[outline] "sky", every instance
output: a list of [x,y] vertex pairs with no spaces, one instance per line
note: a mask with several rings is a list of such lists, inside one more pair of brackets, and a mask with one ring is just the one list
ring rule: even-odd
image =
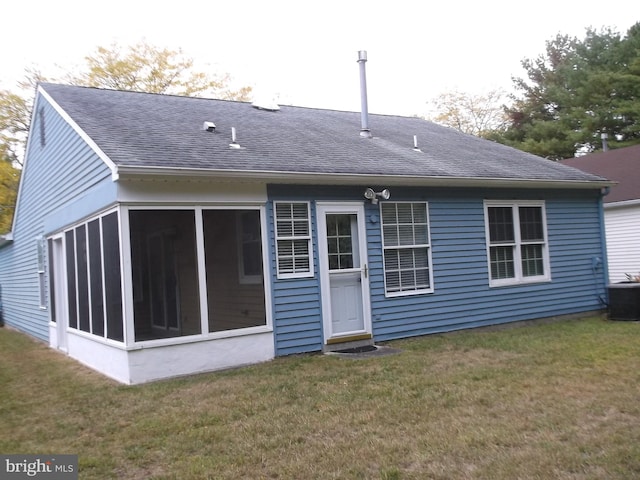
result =
[[129,45],[144,41],[160,48],[179,49],[195,61],[195,70],[231,75],[234,84],[251,86],[258,97],[277,98],[280,104],[358,111],[360,107],[358,51],[367,50],[366,68],[369,112],[405,115],[424,115],[429,111],[430,101],[446,91],[458,90],[475,96],[496,88],[512,91],[512,77],[524,77],[521,61],[544,53],[545,43],[560,33],[583,38],[587,28],[609,27],[621,33],[640,20],[640,10],[636,0],[609,2],[589,0],[537,0],[530,2],[495,0],[454,0],[435,2],[415,0],[378,1],[326,0],[316,2],[281,0],[178,1],[118,0],[95,2],[88,0],[10,0],[2,6],[3,21],[0,30],[0,88],[13,90],[27,67],[36,67],[46,76],[61,77],[64,72],[81,70],[86,56],[93,54],[98,46]]

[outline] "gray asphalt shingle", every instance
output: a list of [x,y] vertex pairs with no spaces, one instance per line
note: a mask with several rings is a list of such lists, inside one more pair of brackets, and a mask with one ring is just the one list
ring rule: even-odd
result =
[[[462,133],[418,118],[370,114],[369,123],[374,139],[360,138],[360,113],[288,106],[274,112],[253,108],[251,103],[109,90],[45,83],[40,86],[103,151],[117,166],[245,171],[288,172],[307,174],[319,173],[422,177],[500,179],[601,182],[603,178],[493,142]],[[232,126],[236,129],[238,142],[243,149],[229,149]],[[203,121],[213,121],[217,127],[214,133],[203,131]],[[413,135],[418,138],[419,153],[413,150]]]
[[563,160],[562,163],[595,175],[603,176],[619,183],[603,198],[604,203],[631,201],[640,199],[640,144],[628,147],[611,150],[604,152],[603,151],[569,159]]

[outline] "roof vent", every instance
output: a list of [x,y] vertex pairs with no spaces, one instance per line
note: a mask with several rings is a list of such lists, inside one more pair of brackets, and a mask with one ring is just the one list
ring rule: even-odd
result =
[[261,110],[271,111],[272,112],[279,111],[280,107],[275,100],[265,101],[265,99],[260,99],[252,102],[252,107]]
[[414,135],[413,138],[413,145],[414,143],[413,149],[414,151],[421,152],[421,150],[418,146],[417,135]]
[[203,124],[203,130],[210,132],[215,132],[216,127],[214,123],[209,121],[205,121]]
[[229,148],[232,149],[240,149],[242,148],[238,142],[237,144],[236,137],[236,131],[235,127],[232,127],[231,129],[232,137],[232,141],[229,145]]

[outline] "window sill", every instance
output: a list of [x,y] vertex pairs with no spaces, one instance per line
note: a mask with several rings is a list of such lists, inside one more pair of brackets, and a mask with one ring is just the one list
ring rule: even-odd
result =
[[277,275],[277,280],[294,280],[299,279],[314,278],[315,276],[313,272],[312,273],[306,272],[308,273],[298,274],[281,274]]
[[385,298],[401,298],[405,297],[432,294],[434,293],[434,288],[429,289],[417,290],[412,291],[394,292],[388,293],[390,292],[385,292]]
[[537,284],[547,283],[551,282],[551,277],[536,277],[532,279],[511,279],[507,281],[489,281],[489,288],[511,287],[522,286]]

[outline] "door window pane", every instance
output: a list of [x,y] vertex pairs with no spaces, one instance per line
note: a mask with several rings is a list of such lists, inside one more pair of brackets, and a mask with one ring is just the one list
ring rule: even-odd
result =
[[356,216],[352,214],[328,214],[326,218],[328,257],[329,269],[333,270],[350,269],[359,266],[354,264],[354,247],[352,235],[352,226],[356,221]]

